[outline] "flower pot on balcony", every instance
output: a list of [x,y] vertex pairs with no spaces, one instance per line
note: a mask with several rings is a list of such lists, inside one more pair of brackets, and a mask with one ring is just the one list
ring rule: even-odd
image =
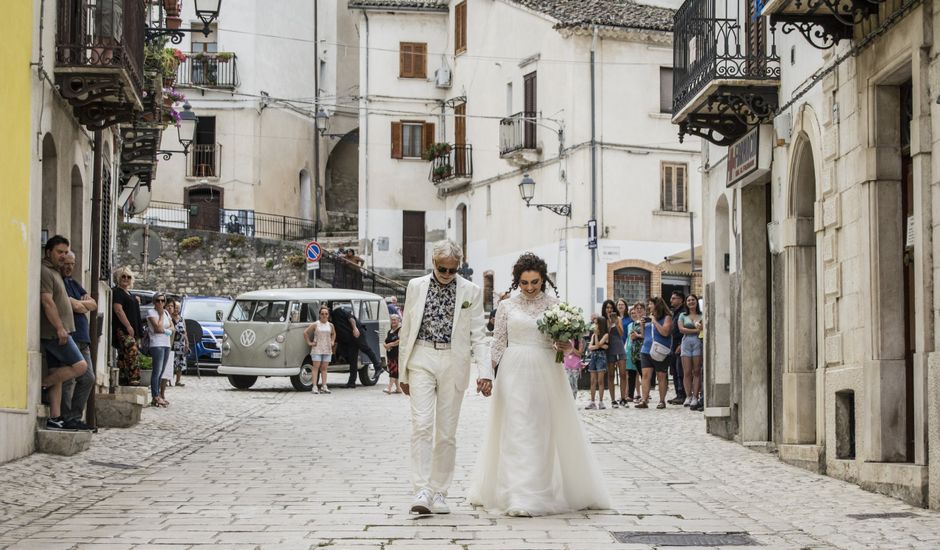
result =
[[163,77],[163,86],[166,88],[172,87],[175,83],[176,78],[174,77]]
[[165,24],[167,29],[175,30],[181,28],[182,21],[180,17],[176,16],[170,16],[168,15],[165,19]]
[[178,0],[163,0],[164,8],[167,16],[172,16],[176,17],[180,15],[180,6]]

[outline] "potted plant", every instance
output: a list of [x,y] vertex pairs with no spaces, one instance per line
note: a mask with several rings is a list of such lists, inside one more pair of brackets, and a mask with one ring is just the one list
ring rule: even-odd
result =
[[163,5],[167,16],[179,17],[181,8],[179,0],[163,0]]
[[439,181],[444,179],[450,176],[452,172],[451,166],[447,165],[436,166],[433,170],[433,175],[434,181]]
[[152,374],[152,358],[142,354],[138,354],[138,366],[140,370],[140,387],[149,387]]
[[426,160],[432,160],[443,157],[450,154],[452,148],[450,144],[445,142],[440,142],[431,144],[424,153],[423,158]]
[[235,54],[232,52],[219,52],[215,54],[215,58],[220,62],[226,63],[232,60]]

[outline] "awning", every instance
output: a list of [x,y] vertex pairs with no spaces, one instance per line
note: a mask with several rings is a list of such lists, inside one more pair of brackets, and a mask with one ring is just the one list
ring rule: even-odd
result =
[[[687,249],[666,257],[658,266],[663,273],[671,273],[691,275],[693,271],[691,262],[692,254],[692,249]],[[702,268],[702,245],[694,246],[695,266],[694,264],[695,271],[700,272]]]

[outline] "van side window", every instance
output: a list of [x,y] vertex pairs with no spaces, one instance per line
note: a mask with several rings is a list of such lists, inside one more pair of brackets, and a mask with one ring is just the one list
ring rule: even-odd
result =
[[240,300],[235,303],[229,316],[229,321],[242,322],[250,321],[255,302],[254,301],[246,300]]
[[298,323],[302,321],[302,317],[303,307],[301,303],[297,302],[291,302],[289,308],[289,322],[294,323]]
[[361,305],[359,317],[360,321],[371,321],[378,320],[378,312],[379,302],[373,300],[371,301],[363,301]]

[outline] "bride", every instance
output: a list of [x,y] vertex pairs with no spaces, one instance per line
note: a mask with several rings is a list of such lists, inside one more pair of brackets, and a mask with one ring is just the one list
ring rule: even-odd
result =
[[[607,509],[610,504],[596,460],[590,450],[573,402],[570,388],[562,365],[554,362],[553,342],[537,330],[536,320],[559,299],[545,295],[546,283],[554,285],[548,278],[546,262],[534,254],[525,253],[514,264],[512,288],[521,292],[498,305],[491,361],[500,366],[493,390],[493,403],[485,442],[482,448],[470,489],[470,502],[491,513],[525,517],[569,512],[584,509]],[[566,352],[571,343],[556,343],[557,348]]]

